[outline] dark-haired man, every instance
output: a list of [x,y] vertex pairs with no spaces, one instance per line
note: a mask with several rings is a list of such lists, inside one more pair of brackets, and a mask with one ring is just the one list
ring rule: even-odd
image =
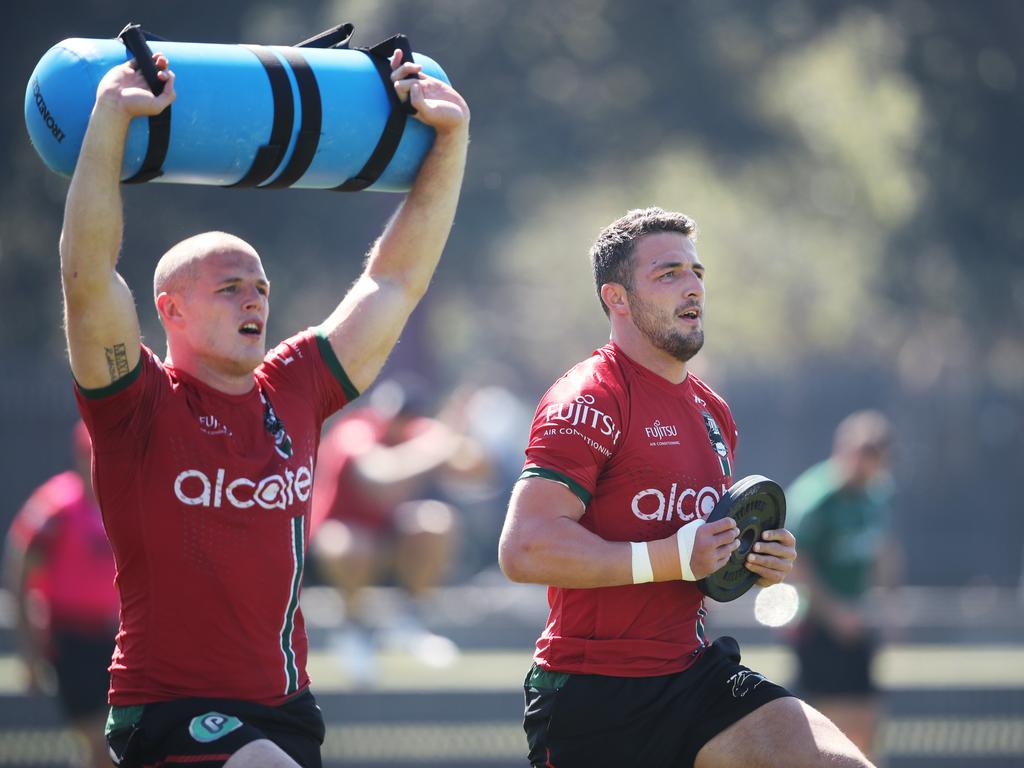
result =
[[[531,765],[564,768],[634,765],[655,768],[739,766],[867,766],[866,758],[828,719],[761,675],[740,664],[739,648],[733,638],[707,639],[703,596],[694,581],[718,570],[738,546],[736,522],[727,518],[706,525],[703,521],[732,482],[737,430],[726,402],[686,368],[704,342],[705,268],[695,251],[695,223],[683,214],[650,208],[631,211],[604,229],[591,250],[596,288],[611,325],[611,341],[553,383],[537,409],[522,475],[512,495],[499,549],[500,564],[511,580],[549,585],[550,613],[526,681],[526,727]],[[782,529],[765,532],[746,560],[762,586],[781,582],[792,568],[796,554],[793,534]]]

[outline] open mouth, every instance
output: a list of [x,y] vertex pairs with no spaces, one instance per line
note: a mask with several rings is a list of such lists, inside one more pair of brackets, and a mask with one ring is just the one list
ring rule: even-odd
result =
[[239,328],[239,333],[243,335],[254,336],[260,336],[262,332],[262,324],[254,321],[250,321],[242,324]]
[[694,321],[698,320],[701,315],[700,309],[697,307],[690,307],[681,312],[678,316],[684,319]]

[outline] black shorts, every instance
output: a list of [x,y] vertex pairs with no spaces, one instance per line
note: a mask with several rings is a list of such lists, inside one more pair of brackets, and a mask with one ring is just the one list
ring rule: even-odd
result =
[[[322,768],[320,749],[325,735],[324,720],[312,694],[308,689],[282,705],[274,708],[239,700],[190,698],[144,705],[134,723],[108,732],[107,742],[119,768],[138,768],[167,763],[186,764],[191,768],[210,768],[222,766],[231,755],[250,742],[262,739],[271,740],[304,768]],[[118,708],[122,714],[130,708]]]
[[840,639],[818,622],[807,621],[798,628],[795,648],[798,662],[798,687],[801,694],[810,698],[828,696],[870,696],[877,692],[872,680],[871,667],[877,645],[873,635],[866,635],[858,640],[847,642]]
[[101,715],[107,708],[107,697],[109,686],[109,667],[114,646],[114,630],[101,633],[86,633],[79,631],[54,628],[52,635],[54,654],[52,662],[57,681],[57,692],[62,709],[68,718],[75,721]]
[[526,711],[524,722],[531,766],[566,768],[640,766],[647,768],[679,768],[692,765],[700,749],[716,735],[769,701],[793,694],[740,664],[739,644],[731,637],[721,637],[708,647],[694,665],[680,673],[651,677],[632,678],[546,672],[535,665],[525,683]]

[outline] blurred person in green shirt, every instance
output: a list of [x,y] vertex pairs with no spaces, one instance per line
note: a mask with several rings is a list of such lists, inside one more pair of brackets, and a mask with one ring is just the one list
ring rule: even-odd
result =
[[870,668],[879,643],[876,620],[868,596],[872,587],[894,584],[900,558],[894,540],[889,535],[892,484],[889,472],[891,429],[888,419],[878,411],[866,410],[850,414],[836,427],[832,456],[802,473],[786,493],[790,524],[801,546],[795,572],[805,588],[806,612],[796,632],[795,646],[798,662],[798,688],[806,699],[836,723],[870,757],[879,713],[877,692]]

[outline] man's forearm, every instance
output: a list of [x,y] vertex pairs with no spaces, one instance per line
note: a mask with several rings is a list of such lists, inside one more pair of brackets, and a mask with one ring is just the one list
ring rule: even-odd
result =
[[445,133],[439,133],[432,148],[425,158],[413,187],[371,251],[368,273],[376,279],[401,282],[411,294],[419,295],[425,292],[445,246],[455,215],[464,173],[468,143],[468,126],[462,126]]
[[595,588],[633,584],[630,551],[628,542],[608,542],[585,528],[577,521],[565,517],[546,522],[542,529],[535,532],[503,532],[499,546],[499,562],[507,577],[514,581],[568,588]]
[[62,269],[66,286],[72,290],[79,286],[84,289],[93,281],[109,281],[121,246],[123,222],[120,177],[123,154],[130,118],[112,109],[97,105],[92,114],[67,197],[60,249]]

